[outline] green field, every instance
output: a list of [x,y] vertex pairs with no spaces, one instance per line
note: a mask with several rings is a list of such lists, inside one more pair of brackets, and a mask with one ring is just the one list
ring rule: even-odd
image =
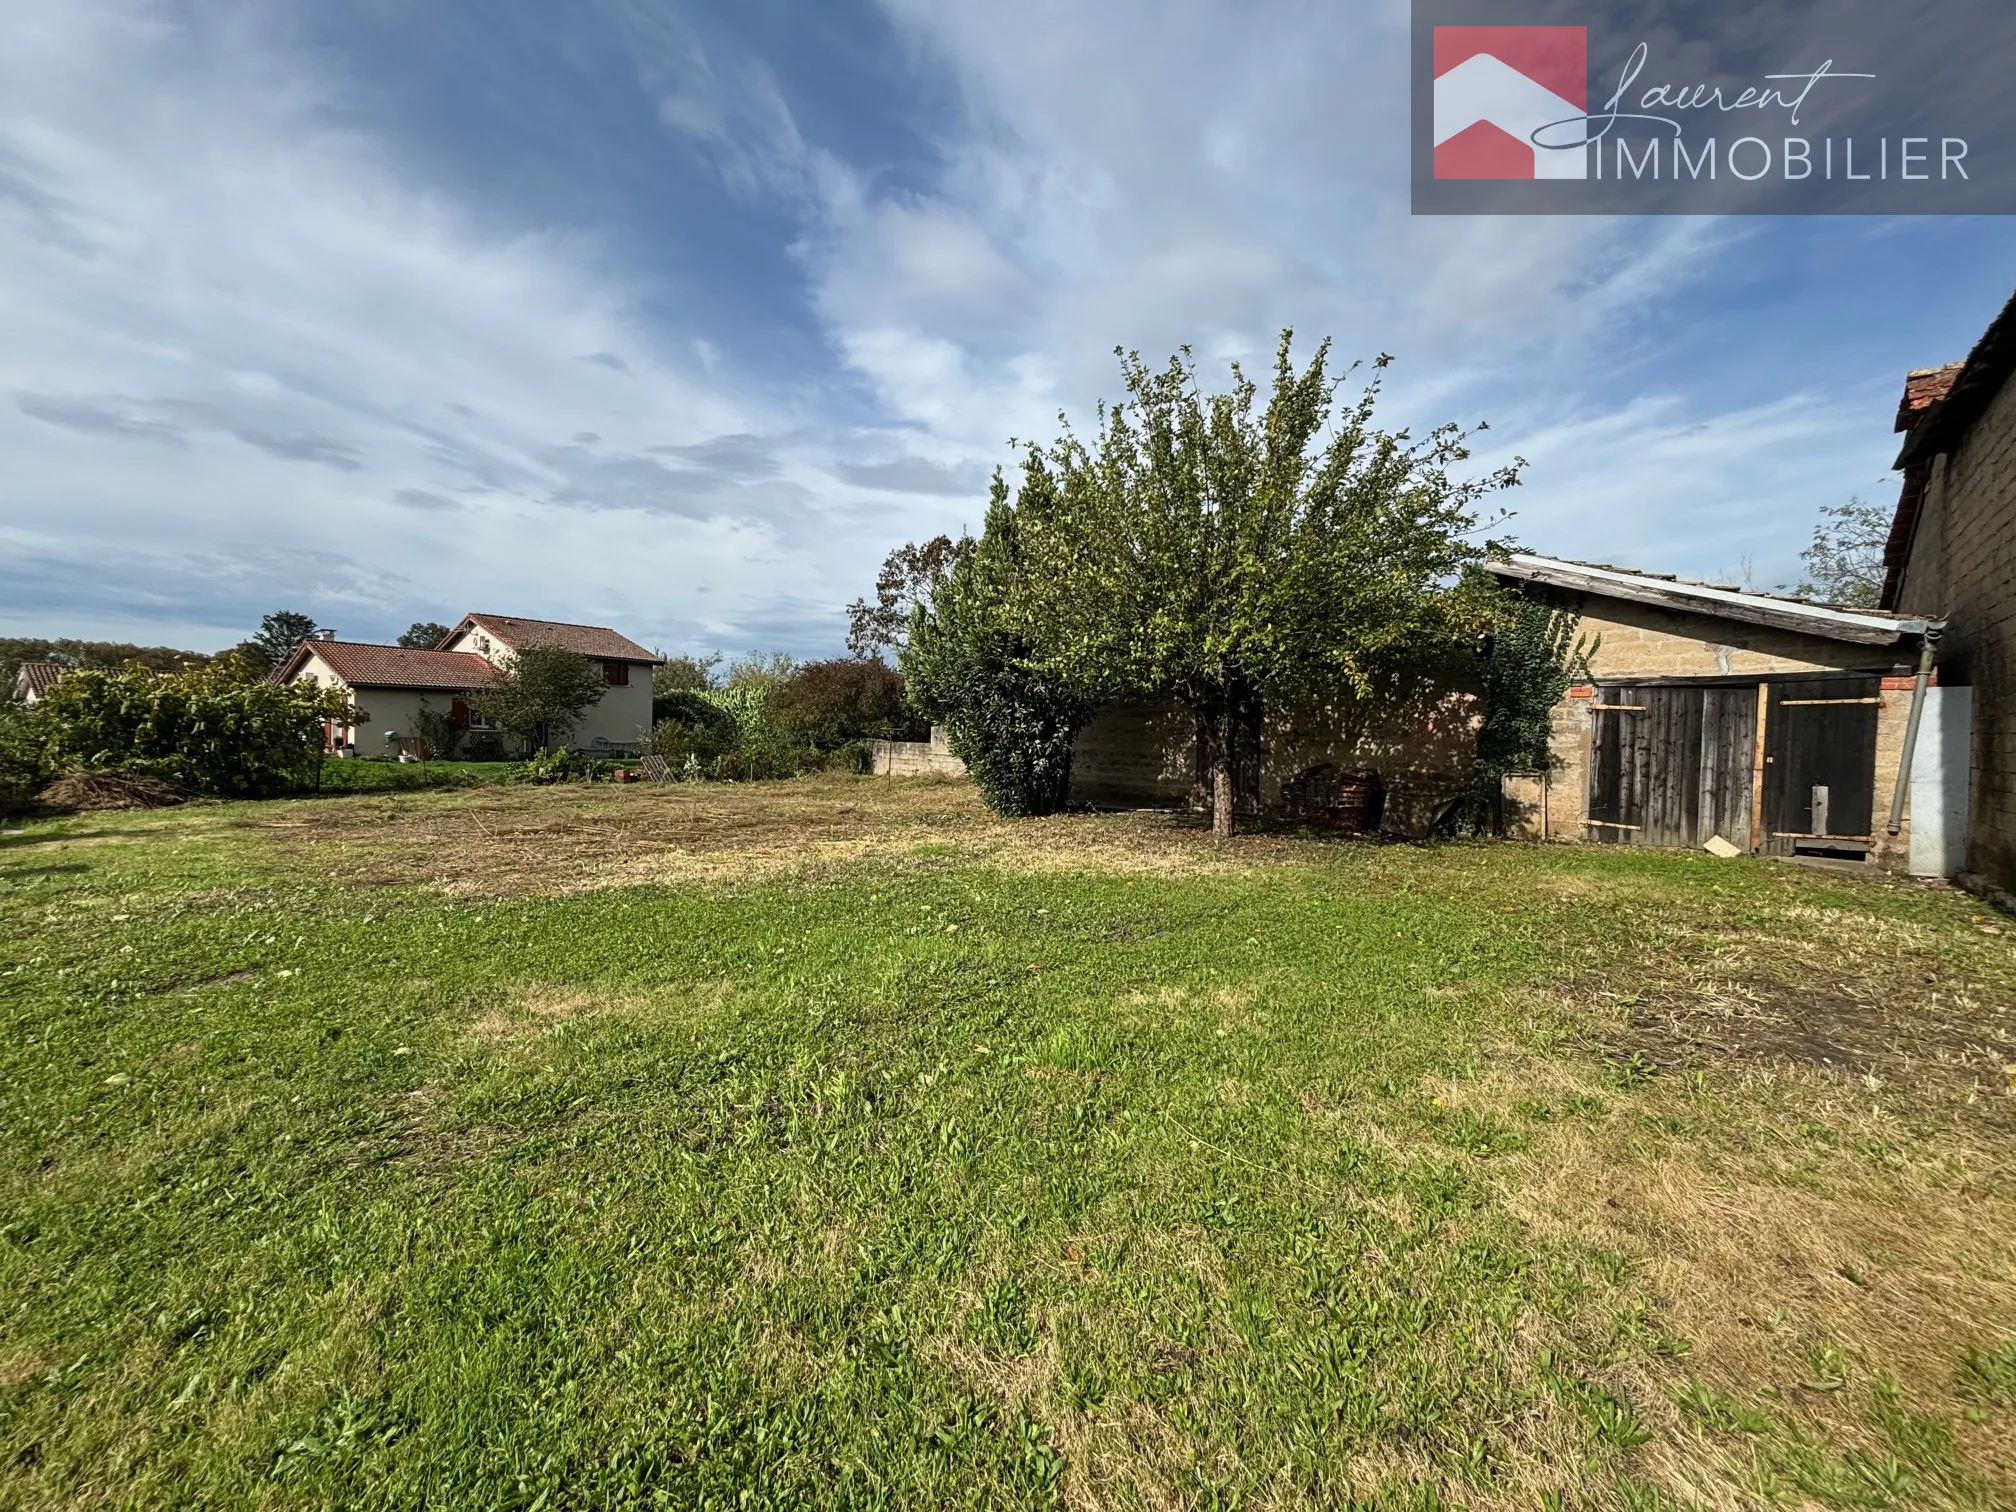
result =
[[1159,815],[991,821],[961,786],[832,777],[733,788],[477,788],[15,823],[0,842],[0,1507],[2000,1507],[2016,1497],[2016,1102],[2016,937],[1960,894],[1779,864],[1603,848],[1373,845],[1259,836],[1228,848]]

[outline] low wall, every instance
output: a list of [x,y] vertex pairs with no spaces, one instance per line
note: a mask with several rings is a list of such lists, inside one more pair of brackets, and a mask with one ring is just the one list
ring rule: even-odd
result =
[[[1260,736],[1260,766],[1240,795],[1239,808],[1274,811],[1283,804],[1283,786],[1320,762],[1343,770],[1372,769],[1391,781],[1406,774],[1465,774],[1472,765],[1481,708],[1474,683],[1447,674],[1440,681],[1424,676],[1394,676],[1366,700],[1341,696],[1324,704],[1267,708]],[[1196,726],[1191,713],[1173,702],[1114,704],[1101,709],[1079,734],[1073,751],[1072,800],[1115,807],[1208,807],[1208,798],[1199,780]]]
[[883,776],[930,776],[962,778],[968,774],[965,763],[952,754],[942,732],[934,727],[929,741],[876,741],[871,744],[871,773]]

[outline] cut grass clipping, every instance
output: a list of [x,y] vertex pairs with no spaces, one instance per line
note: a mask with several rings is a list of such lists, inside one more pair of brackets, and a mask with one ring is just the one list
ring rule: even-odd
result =
[[2012,939],[1960,896],[1885,880],[1609,847],[1396,847],[1259,838],[1229,848],[1157,815],[995,823],[953,785],[829,778],[689,791],[492,789],[111,814],[17,825],[0,840],[0,1297],[0,1505],[31,1507],[2003,1507],[2016,1484],[2016,1223],[2011,1198]]

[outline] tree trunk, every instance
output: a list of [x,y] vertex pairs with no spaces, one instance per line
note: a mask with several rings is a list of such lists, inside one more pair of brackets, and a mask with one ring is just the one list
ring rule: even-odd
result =
[[1232,701],[1227,700],[1214,721],[1212,785],[1213,789],[1212,821],[1214,840],[1223,843],[1233,838],[1235,801],[1234,774],[1234,741],[1237,725],[1237,713]]

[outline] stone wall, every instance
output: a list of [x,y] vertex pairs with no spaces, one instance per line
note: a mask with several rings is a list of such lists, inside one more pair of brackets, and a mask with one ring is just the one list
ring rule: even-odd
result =
[[[1283,785],[1319,762],[1347,770],[1369,768],[1388,778],[1425,771],[1460,778],[1470,770],[1481,715],[1476,684],[1464,678],[1392,678],[1370,699],[1342,697],[1323,705],[1267,709],[1262,729],[1257,794],[1262,809],[1278,808]],[[1074,801],[1114,807],[1204,807],[1207,799],[1199,778],[1194,717],[1174,701],[1108,705],[1080,732],[1075,746],[1071,796]]]
[[[1731,678],[1805,672],[1861,671],[1885,675],[1878,715],[1874,806],[1875,860],[1901,865],[1908,849],[1909,824],[1895,840],[1884,833],[1908,720],[1915,652],[1908,657],[1892,648],[1872,647],[1618,600],[1601,600],[1585,608],[1578,633],[1596,645],[1589,662],[1599,682],[1668,677]],[[1593,725],[1588,688],[1573,689],[1553,710],[1550,746],[1555,763],[1545,784],[1545,831],[1554,840],[1586,839],[1590,739]],[[1730,837],[1747,848],[1748,837]]]
[[1945,617],[1949,623],[1938,650],[1942,684],[1972,685],[1973,727],[1968,867],[2005,888],[2016,888],[2016,382],[2006,383],[1954,452],[1934,459],[1898,598],[1905,612]]

